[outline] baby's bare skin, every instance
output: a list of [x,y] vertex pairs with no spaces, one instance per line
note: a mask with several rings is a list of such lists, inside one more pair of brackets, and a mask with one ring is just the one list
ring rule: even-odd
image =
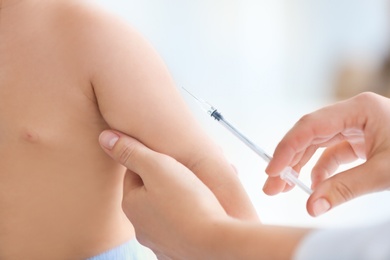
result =
[[45,17],[49,11],[30,1],[9,2],[5,1],[1,14],[0,31],[0,259],[72,259],[88,257],[113,247],[130,239],[134,236],[131,225],[121,211],[122,188],[124,170],[105,155],[101,150],[97,142],[99,133],[108,127],[97,107],[97,103],[83,64],[78,62],[79,57],[69,51],[70,39],[49,25],[49,18]]
[[145,41],[125,23],[82,1],[70,0],[47,1],[39,0],[3,0],[0,12],[0,259],[83,259],[110,249],[134,237],[133,228],[122,211],[122,200],[124,168],[113,162],[101,149],[98,143],[98,137],[102,130],[109,128],[116,129],[136,138],[154,150],[168,154],[193,170],[201,180],[205,182],[216,195],[228,213],[235,217],[255,220],[257,216],[232,169],[192,118],[175,87],[163,63]]

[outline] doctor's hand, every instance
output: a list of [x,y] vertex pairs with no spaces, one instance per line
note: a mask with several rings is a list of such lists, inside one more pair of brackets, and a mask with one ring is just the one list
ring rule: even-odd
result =
[[[289,189],[283,181],[277,176],[286,166],[291,166],[298,172],[308,161],[319,147],[326,147],[326,148],[312,170],[311,176],[313,193],[307,203],[307,209],[310,215],[317,216],[340,204],[364,194],[390,189],[390,99],[371,93],[362,93],[352,98],[321,109],[302,117],[284,137],[280,142],[275,150],[273,159],[268,166],[266,170],[269,176],[263,189],[265,193],[272,195]],[[337,174],[334,174],[340,165],[352,162],[360,158],[366,161],[360,165]]]
[[228,220],[229,218],[215,196],[191,171],[171,157],[152,151],[136,140],[116,132],[104,131],[100,136],[99,140],[103,148],[109,155],[129,169],[125,176],[123,206],[124,212],[135,227],[137,238],[142,244],[150,248],[158,255],[162,255],[176,259],[181,259],[189,254],[193,257],[199,256],[202,251],[199,244],[208,239],[206,234],[213,230],[214,221]]

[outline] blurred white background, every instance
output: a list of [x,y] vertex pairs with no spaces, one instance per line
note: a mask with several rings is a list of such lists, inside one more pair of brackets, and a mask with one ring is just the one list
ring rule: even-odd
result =
[[[302,115],[336,100],[334,85],[337,71],[344,60],[363,60],[365,64],[378,65],[390,49],[389,36],[389,24],[390,4],[385,0],[221,0],[131,0],[123,1],[99,0],[100,3],[124,18],[151,42],[164,59],[179,87],[183,86],[215,106],[244,133],[271,154],[281,137]],[[201,111],[186,93],[182,92],[188,104],[205,129],[223,149],[229,159],[238,169],[243,183],[264,223],[321,227],[332,227],[368,224],[390,218],[389,192],[361,197],[316,219],[309,217],[305,209],[307,195],[299,189],[270,198],[262,193],[262,186],[265,180],[265,163],[216,122]],[[303,171],[302,180],[309,185],[311,162]]]

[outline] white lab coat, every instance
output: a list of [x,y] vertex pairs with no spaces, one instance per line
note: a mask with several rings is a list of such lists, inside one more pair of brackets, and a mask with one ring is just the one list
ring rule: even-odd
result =
[[390,260],[390,221],[374,226],[358,228],[332,229],[314,231],[304,238],[297,250],[293,259],[296,260],[327,260],[331,259],[350,260]]

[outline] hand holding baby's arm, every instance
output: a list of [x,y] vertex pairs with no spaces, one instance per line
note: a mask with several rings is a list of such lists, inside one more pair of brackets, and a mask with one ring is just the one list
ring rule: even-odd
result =
[[129,169],[125,176],[123,207],[124,211],[135,226],[137,238],[141,243],[150,248],[157,254],[163,254],[176,259],[201,259],[203,243],[212,233],[212,223],[229,218],[212,192],[187,168],[172,158],[149,149],[137,141],[122,134],[106,131],[100,136],[100,141],[104,150],[117,161]]
[[301,239],[310,231],[306,229],[270,226],[265,226],[258,222],[236,220],[228,216],[213,193],[187,168],[169,156],[153,151],[137,141],[120,133],[105,130],[100,137],[100,142],[104,151],[117,161],[129,169],[125,175],[123,209],[127,216],[134,224],[137,236],[140,242],[149,247],[159,256],[181,259],[290,259]]

